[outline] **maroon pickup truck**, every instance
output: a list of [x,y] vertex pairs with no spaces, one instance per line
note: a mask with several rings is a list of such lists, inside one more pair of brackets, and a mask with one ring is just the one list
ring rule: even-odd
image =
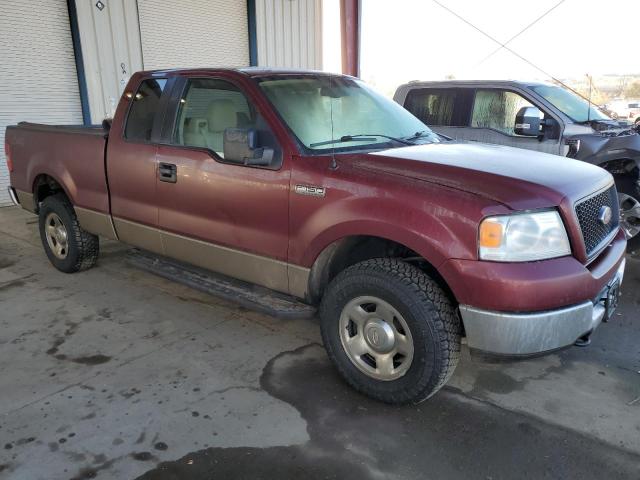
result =
[[125,90],[112,122],[98,128],[47,126],[24,123],[7,128],[6,145],[13,201],[38,215],[43,248],[54,266],[64,272],[76,272],[93,266],[98,258],[99,236],[116,239],[149,252],[284,294],[319,308],[322,335],[327,352],[344,378],[359,391],[389,403],[417,402],[428,398],[445,384],[457,366],[463,337],[473,352],[520,357],[552,351],[579,342],[588,343],[590,333],[613,313],[624,271],[625,237],[619,226],[618,203],[612,176],[601,168],[576,161],[557,162],[554,156],[514,148],[455,142],[438,135],[404,109],[351,77],[300,71],[201,69],[135,73]]

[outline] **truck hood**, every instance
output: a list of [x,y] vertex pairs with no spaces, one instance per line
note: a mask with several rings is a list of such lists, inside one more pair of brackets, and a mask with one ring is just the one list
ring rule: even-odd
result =
[[378,173],[406,177],[441,185],[486,197],[501,203],[515,210],[524,210],[559,206],[564,198],[573,202],[603,188],[613,181],[611,175],[603,169],[580,161],[543,153],[510,147],[466,142],[442,142],[396,148],[359,155],[354,160],[353,167]]

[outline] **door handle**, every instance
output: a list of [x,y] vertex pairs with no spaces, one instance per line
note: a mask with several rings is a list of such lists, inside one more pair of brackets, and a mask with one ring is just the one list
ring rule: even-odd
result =
[[177,166],[174,164],[159,162],[158,174],[159,180],[164,182],[173,183],[177,183]]

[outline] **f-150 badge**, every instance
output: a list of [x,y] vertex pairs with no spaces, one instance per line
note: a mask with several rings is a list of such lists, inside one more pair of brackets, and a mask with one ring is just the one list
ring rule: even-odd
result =
[[325,197],[326,190],[324,187],[309,185],[295,185],[295,193],[302,195],[321,197]]

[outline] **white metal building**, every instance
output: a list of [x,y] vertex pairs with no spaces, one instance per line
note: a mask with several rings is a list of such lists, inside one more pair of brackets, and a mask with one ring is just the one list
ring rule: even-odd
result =
[[[178,2],[163,0],[45,0],[33,3],[22,0],[1,0],[0,28],[0,141],[4,143],[5,127],[20,121],[67,124],[99,124],[104,118],[112,115],[123,88],[132,72],[144,69],[259,65],[264,66],[322,69],[321,0],[182,0]],[[7,204],[8,171],[3,150],[0,154],[0,205]]]

